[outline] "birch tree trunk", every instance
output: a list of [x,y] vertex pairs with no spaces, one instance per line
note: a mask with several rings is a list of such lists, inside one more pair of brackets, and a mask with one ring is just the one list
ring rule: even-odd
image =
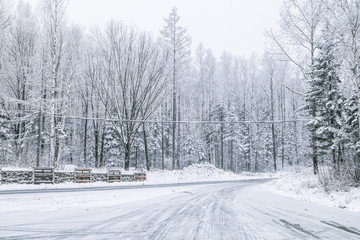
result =
[[64,8],[65,0],[51,0],[47,3],[47,7],[46,11],[48,11],[50,24],[51,60],[51,84],[50,107],[50,160],[55,168],[58,167],[58,160],[56,156],[56,123],[55,119],[56,115],[56,94],[58,83],[59,57],[59,26],[63,15],[65,10]]

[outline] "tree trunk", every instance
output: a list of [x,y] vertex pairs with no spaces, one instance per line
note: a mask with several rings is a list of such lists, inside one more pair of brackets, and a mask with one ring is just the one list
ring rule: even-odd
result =
[[295,157],[296,165],[299,165],[298,147],[298,139],[297,122],[296,111],[297,107],[296,106],[295,99],[293,99],[293,111],[294,127],[294,143],[295,153]]
[[125,144],[125,161],[124,166],[125,170],[129,170],[130,166],[130,162],[131,146],[131,139],[129,135],[128,133],[126,137],[127,141]]
[[[181,127],[180,123],[178,123],[177,126],[177,136],[176,142],[177,146],[176,153],[176,163],[177,169],[180,169],[180,165],[181,151]],[[179,122],[181,121],[181,108],[180,110],[181,103],[180,92],[178,87],[177,90],[178,91],[179,91],[178,95],[178,99],[177,110],[178,111],[177,120]]]
[[[313,169],[314,175],[317,175],[318,173],[318,152],[317,143],[316,138],[317,140],[316,134],[314,130],[312,130],[311,133],[311,139],[312,153]],[[316,117],[315,105],[314,107],[313,105],[312,114],[313,119],[317,118]]]
[[92,120],[94,132],[94,149],[95,167],[98,168],[99,166],[99,149],[100,131],[100,121],[98,120],[99,118],[99,102],[98,100],[97,102],[95,97],[96,105],[95,107],[94,104],[93,90],[92,89],[90,98],[91,100],[91,109],[92,115],[94,119]]
[[99,162],[99,166],[100,168],[105,166],[104,155],[105,138],[105,136],[106,124],[104,123],[103,129],[102,131],[101,142],[100,157]]
[[254,166],[255,172],[258,172],[259,171],[259,167],[258,164],[259,166],[258,160],[259,154],[260,142],[260,138],[259,127],[260,129],[259,123],[256,124],[257,134],[257,139],[256,150],[254,162]]
[[143,131],[144,145],[145,155],[146,163],[146,167],[149,172],[151,165],[151,164],[148,153],[148,149],[147,138],[146,133],[145,124],[144,122],[142,123],[143,127]]
[[[222,124],[221,122],[220,131],[220,168],[223,169],[224,169],[224,140],[223,142],[224,136],[223,136],[224,134],[224,127],[223,123]],[[223,113],[222,111],[220,121],[223,122],[224,119],[223,118]]]
[[73,145],[74,129],[74,122],[72,122],[70,131],[69,136],[69,145],[71,150],[70,151],[69,156],[69,160],[70,164],[73,164],[73,152],[74,146],[73,148],[74,143]]
[[[252,171],[252,164],[253,164],[252,162],[253,148],[252,131],[252,126],[250,122],[249,124],[248,125],[248,129],[249,145],[249,158],[248,156],[249,162],[249,166],[248,171]],[[250,121],[250,117],[249,120]]]
[[164,170],[165,160],[165,147],[164,140],[165,142],[164,131],[164,124],[162,121],[161,126],[161,169]]
[[285,122],[285,113],[286,109],[285,102],[285,95],[284,88],[285,87],[281,86],[281,117],[282,121],[281,126],[282,126],[281,139],[281,153],[282,151],[281,158],[282,168],[284,168],[285,154],[285,131],[286,127]]
[[176,146],[175,148],[176,140],[176,109],[176,98],[177,100],[176,93],[176,51],[174,46],[173,55],[174,53],[173,60],[173,90],[172,99],[173,103],[172,114],[172,154],[172,169],[173,171],[176,167],[175,166],[176,163],[175,162]]
[[99,135],[98,124],[94,125],[94,151],[95,163],[95,167],[98,168],[99,166]]
[[317,149],[316,136],[314,132],[312,134],[311,141],[313,156],[312,154],[313,167],[313,171],[315,175],[318,174],[318,161],[317,154],[318,156]]
[[230,154],[229,152],[230,158],[230,169],[233,173],[234,172],[234,168],[233,153],[234,149],[233,144],[233,140],[230,140]]
[[37,145],[37,149],[36,164],[37,168],[40,164],[41,152],[41,142],[42,124],[41,126],[42,120],[42,116],[41,103],[40,105],[40,109],[38,115],[38,132]]
[[271,123],[272,141],[272,147],[273,163],[274,169],[276,172],[277,168],[276,150],[275,128],[274,121],[274,95],[273,82],[273,78],[271,75],[270,84],[270,93],[271,115]]
[[135,168],[138,169],[138,148],[140,147],[136,146],[135,149]]
[[[99,161],[100,163],[100,167],[101,167],[105,166],[104,155],[105,140],[106,130],[106,121],[104,121],[102,129],[101,144],[100,157]],[[104,115],[105,120],[107,116],[107,109],[108,103],[107,98],[105,102]]]
[[53,166],[56,168],[58,164],[56,161],[55,152],[55,134],[56,129],[55,120],[55,94],[56,90],[57,72],[57,51],[58,45],[57,41],[58,21],[58,11],[57,4],[54,9],[53,16],[53,26],[52,43],[51,55],[52,65],[52,78],[51,97],[51,101],[50,128],[50,161],[53,161]]
[[40,166],[41,153],[42,145],[42,124],[43,122],[42,117],[43,119],[42,112],[42,106],[43,98],[42,100],[43,94],[43,87],[44,79],[42,78],[41,94],[40,99],[39,109],[38,116],[38,130],[37,147],[36,165],[36,167]]
[[130,166],[130,154],[131,148],[130,150],[131,145],[130,147],[130,142],[128,141],[125,145],[125,157],[124,168],[125,170],[129,170]]
[[[313,170],[315,175],[318,174],[318,151],[316,139],[316,134],[313,130],[312,135],[312,142],[311,140],[313,154],[312,158],[313,162]],[[311,32],[311,38],[310,36],[311,41],[311,45],[310,43],[311,49],[311,66],[313,66],[315,61],[315,49],[314,32],[315,31]],[[315,119],[316,117],[316,113],[315,109],[313,109],[312,117]],[[315,108],[317,106],[312,106]],[[312,4],[314,3],[312,2],[311,2]]]
[[86,103],[85,109],[85,113],[84,128],[84,137],[83,154],[84,160],[83,160],[85,168],[87,165],[87,137],[88,133],[87,135],[88,127],[88,118],[87,120],[88,114],[87,115],[88,111],[88,108]]

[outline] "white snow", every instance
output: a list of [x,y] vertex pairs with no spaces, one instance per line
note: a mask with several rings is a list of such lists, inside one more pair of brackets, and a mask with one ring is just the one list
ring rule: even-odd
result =
[[348,191],[325,191],[319,180],[319,177],[314,175],[311,168],[292,168],[294,169],[281,171],[274,174],[273,177],[276,177],[277,179],[263,185],[265,189],[285,196],[322,205],[346,209],[357,212],[360,212],[360,189],[353,187]]
[[77,166],[73,165],[66,165],[63,167],[63,171],[66,172],[74,172],[75,168],[77,168]]
[[[245,182],[200,185],[153,188],[130,189],[99,191],[51,192],[28,194],[0,195],[0,237],[12,239],[111,239],[315,239],[358,239],[360,231],[359,214],[339,209],[320,206],[302,201],[287,198],[262,189],[259,185],[260,181],[251,183]],[[197,172],[197,176],[204,173],[195,167],[195,169],[186,169],[182,173]]]
[[167,171],[155,171],[147,173],[148,178],[148,182],[153,184],[176,183],[192,182],[213,181],[221,181],[249,179],[254,179],[270,177],[267,175],[243,173],[241,174],[236,174],[222,170],[217,168],[213,165],[208,163],[204,163],[202,164],[194,164],[187,167],[181,170]]
[[28,168],[13,167],[2,167],[2,171],[32,171],[32,169]]
[[[314,203],[339,208],[343,208],[360,213],[360,188],[352,188],[348,191],[336,191],[326,192],[321,185],[317,176],[313,176],[311,168],[293,168],[289,170],[280,171],[276,173],[252,173],[244,172],[241,174],[236,174],[219,169],[208,163],[203,164],[195,164],[181,170],[167,171],[158,170],[147,172],[147,180],[144,182],[126,182],[114,183],[98,182],[82,184],[68,183],[49,185],[4,184],[0,185],[0,191],[5,190],[39,189],[48,188],[73,188],[111,186],[138,185],[145,185],[177,183],[200,182],[238,180],[268,178],[277,178],[261,186],[263,189],[292,198]],[[64,171],[72,171],[77,166],[65,166]],[[93,169],[93,172],[106,172],[106,169]],[[4,168],[7,170],[20,170],[16,168]],[[145,193],[144,197],[149,195]],[[152,193],[156,194],[156,191]]]
[[[270,176],[267,174],[258,174],[248,173],[236,174],[219,169],[213,165],[208,163],[204,163],[202,164],[194,164],[181,170],[167,171],[169,170],[159,170],[146,172],[147,176],[147,180],[144,182],[130,182],[108,183],[104,182],[82,183],[81,184],[75,183],[64,183],[51,185],[47,184],[36,185],[28,184],[30,185],[18,184],[0,184],[0,190],[14,190],[31,189],[54,188],[68,188],[95,187],[106,186],[143,185],[161,184],[180,183],[218,181],[240,180],[265,178]],[[65,171],[72,172],[75,167],[77,166],[69,165],[64,167],[61,171]],[[106,169],[92,169],[92,172],[97,173],[106,173]],[[121,170],[121,172],[134,172],[132,171],[127,171]],[[31,170],[29,169],[21,169],[24,170]],[[16,170],[14,167],[12,170]]]

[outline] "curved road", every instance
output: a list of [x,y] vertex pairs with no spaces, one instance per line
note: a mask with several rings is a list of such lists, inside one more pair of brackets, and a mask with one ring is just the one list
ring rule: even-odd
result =
[[252,181],[220,182],[215,183],[170,185],[160,187],[152,186],[129,189],[117,187],[90,189],[79,192],[72,190],[57,192],[25,192],[14,194],[10,192],[0,194],[0,239],[111,239],[205,239],[310,239],[360,239],[360,214],[339,209],[326,207],[295,200],[277,195],[266,191],[260,186],[265,180],[254,180]]

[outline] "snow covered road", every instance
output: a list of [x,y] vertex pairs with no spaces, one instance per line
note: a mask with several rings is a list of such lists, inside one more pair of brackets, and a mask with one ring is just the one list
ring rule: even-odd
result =
[[267,180],[252,180],[209,184],[179,185],[135,189],[113,189],[73,192],[74,191],[32,193],[4,194],[0,195],[0,239],[179,239],[310,239],[360,239],[360,214],[334,208],[325,207],[280,196],[264,190],[260,184]]

